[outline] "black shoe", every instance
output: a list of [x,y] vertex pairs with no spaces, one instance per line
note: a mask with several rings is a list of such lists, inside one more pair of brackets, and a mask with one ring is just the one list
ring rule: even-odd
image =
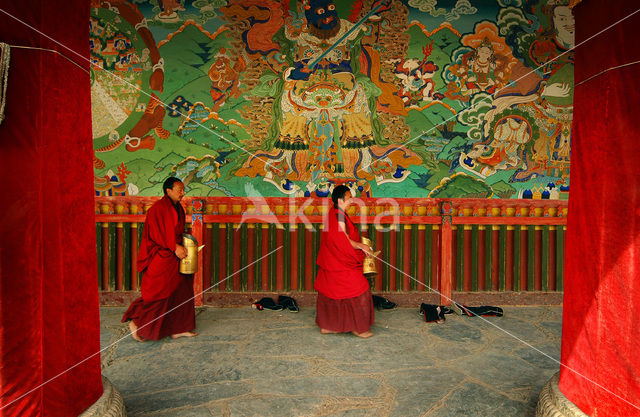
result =
[[372,295],[373,301],[374,306],[379,310],[391,310],[397,308],[397,304],[383,297],[375,295]]
[[264,297],[257,302],[252,305],[253,307],[258,309],[260,310],[265,309],[277,311],[283,309],[282,305],[276,303],[273,299],[268,297]]
[[290,311],[295,313],[299,312],[299,308],[295,300],[291,297],[280,295],[278,298],[278,304],[280,304],[283,308],[287,308]]

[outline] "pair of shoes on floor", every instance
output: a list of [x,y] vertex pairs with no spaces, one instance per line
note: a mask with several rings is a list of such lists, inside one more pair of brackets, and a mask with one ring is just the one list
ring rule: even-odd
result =
[[375,295],[372,295],[374,307],[375,307],[379,310],[392,310],[397,308],[397,304],[383,297]]
[[282,310],[286,308],[292,312],[298,312],[299,308],[296,302],[293,298],[286,296],[278,296],[278,302],[269,297],[265,297],[256,302],[252,303],[252,308],[260,310],[266,309],[268,310],[277,311]]

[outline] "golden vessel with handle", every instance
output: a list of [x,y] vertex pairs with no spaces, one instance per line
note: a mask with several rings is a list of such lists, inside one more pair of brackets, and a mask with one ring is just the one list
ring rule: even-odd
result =
[[[367,255],[363,262],[363,272],[365,276],[369,277],[377,275],[376,264],[376,258],[382,251],[378,251],[371,255]],[[372,243],[369,239],[365,237],[361,237],[361,243],[362,243],[372,248]]]
[[180,261],[179,272],[183,274],[195,274],[198,270],[198,253],[205,245],[199,246],[196,238],[190,234],[184,233],[183,236],[182,243],[185,248],[187,252],[187,256]]

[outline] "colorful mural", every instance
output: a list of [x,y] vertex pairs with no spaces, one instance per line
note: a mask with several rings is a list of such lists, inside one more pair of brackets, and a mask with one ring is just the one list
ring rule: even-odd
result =
[[355,195],[377,197],[568,198],[573,86],[574,20],[566,0],[214,0],[93,0],[91,21],[92,97],[95,161],[95,189],[97,195],[162,195],[161,183],[169,174],[183,179],[189,196],[325,196],[336,183],[351,186]]

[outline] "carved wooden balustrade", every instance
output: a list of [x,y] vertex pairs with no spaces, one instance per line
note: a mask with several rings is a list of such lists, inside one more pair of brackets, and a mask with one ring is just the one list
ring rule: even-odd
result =
[[[563,286],[564,238],[568,205],[564,200],[436,199],[378,198],[374,199],[354,199],[348,213],[381,253],[377,262],[378,275],[372,281],[372,290],[387,292],[434,292],[440,294],[440,302],[447,305],[453,293],[510,292],[562,292]],[[312,292],[317,268],[315,262],[324,215],[329,210],[330,198],[205,198],[185,197],[182,202],[187,214],[188,231],[206,245],[199,258],[199,268],[194,285],[197,305],[207,300],[207,294],[235,292]],[[101,291],[138,291],[141,277],[134,267],[146,212],[159,197],[95,197],[98,262],[98,283]]]

